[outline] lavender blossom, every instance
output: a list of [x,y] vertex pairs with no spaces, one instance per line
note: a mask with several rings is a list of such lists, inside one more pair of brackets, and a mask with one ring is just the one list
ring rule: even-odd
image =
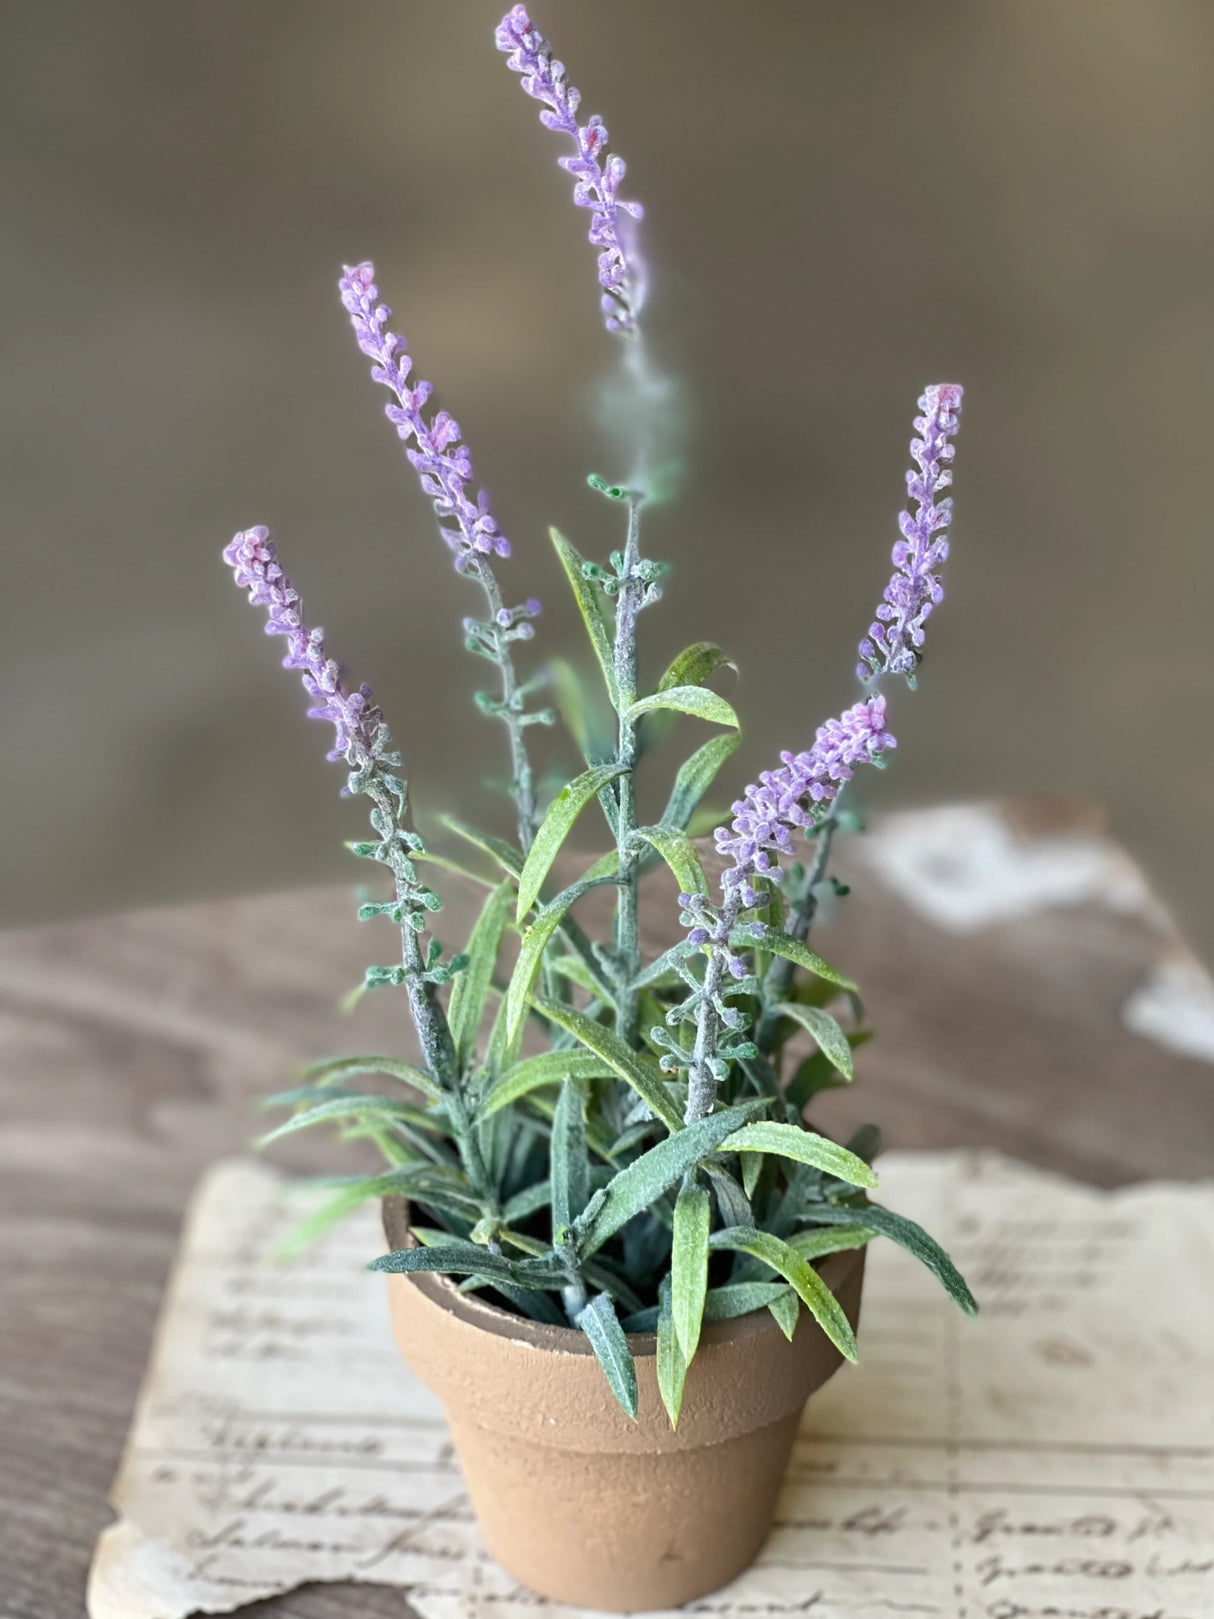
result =
[[424,491],[433,501],[443,537],[455,556],[455,566],[459,572],[469,572],[477,555],[510,556],[509,542],[499,531],[483,489],[471,501],[465,486],[473,477],[470,453],[462,442],[459,425],[446,411],[438,411],[428,424],[423,410],[433,390],[429,382],[419,379],[411,386],[408,379],[413,366],[402,337],[386,329],[392,308],[379,301],[373,264],[369,261],[345,268],[339,284],[342,303],[349,314],[361,350],[373,361],[371,378],[391,391],[398,403],[385,406],[385,412],[406,444],[412,438],[414,445],[406,454],[417,471]]
[[508,54],[507,65],[520,75],[523,91],[546,105],[539,118],[546,128],[569,135],[576,145],[576,154],[559,158],[560,166],[575,177],[574,204],[594,210],[588,240],[600,250],[598,265],[600,284],[605,290],[601,301],[607,328],[616,333],[634,335],[644,293],[642,268],[621,238],[621,212],[640,220],[642,205],[620,199],[616,193],[627,169],[623,159],[613,154],[601,161],[608,142],[608,130],[597,114],[580,126],[576,116],[581,93],[569,83],[564,65],[553,58],[549,44],[531,22],[525,7],[520,3],[507,12],[496,32],[497,49]]
[[929,385],[918,402],[922,415],[914,419],[914,428],[922,436],[911,441],[911,452],[917,468],[907,472],[908,493],[918,509],[901,513],[899,523],[903,537],[893,547],[892,560],[896,568],[866,638],[860,643],[857,673],[861,681],[888,673],[903,674],[912,686],[924,638],[923,623],[944,595],[937,568],[948,558],[948,542],[943,532],[951,520],[952,499],[935,500],[938,493],[952,483],[952,474],[945,464],[955,456],[951,438],[957,431],[963,391],[957,384]]
[[750,882],[753,875],[774,874],[780,859],[792,853],[793,833],[811,828],[859,764],[877,762],[881,754],[897,745],[885,722],[885,699],[880,695],[854,706],[819,728],[811,749],[795,755],[784,751],[781,768],[761,773],[759,784],[749,785],[743,798],[733,804],[733,827],[716,829],[717,851],[733,861],[722,877],[725,889],[741,888],[744,906],[758,902]]
[[[268,608],[266,634],[286,636],[288,648],[283,667],[301,669],[304,688],[318,705],[308,711],[309,717],[330,721],[335,729],[335,745],[328,755],[330,761],[344,757],[354,771],[348,791],[361,791],[354,781],[387,766],[401,767],[401,756],[394,751],[384,717],[366,683],[351,691],[343,676],[341,665],[327,654],[323,628],[310,628],[304,623],[300,598],[278,561],[276,547],[266,527],[258,526],[236,534],[222,555],[233,571],[237,586],[248,591],[251,604]],[[385,777],[396,797],[404,798],[404,787],[393,777]]]

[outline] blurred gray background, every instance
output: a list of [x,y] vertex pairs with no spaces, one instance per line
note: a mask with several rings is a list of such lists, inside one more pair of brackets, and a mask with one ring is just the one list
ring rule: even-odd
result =
[[[620,472],[594,419],[594,390],[615,354],[598,321],[593,256],[550,137],[492,45],[500,5],[476,0],[11,0],[0,13],[3,580],[0,913],[9,922],[358,875],[339,844],[360,827],[289,676],[220,565],[218,550],[238,526],[266,521],[332,647],[374,683],[407,754],[423,825],[500,770],[500,737],[467,700],[489,668],[465,656],[456,625],[477,594],[454,575],[334,296],[339,263],[371,255],[419,366],[459,419],[516,559],[501,569],[511,596],[546,599],[537,657],[579,645],[544,531],[553,521],[596,556],[618,542],[613,510],[584,488],[587,471]],[[887,575],[916,394],[931,379],[966,383],[948,600],[933,622],[921,691],[895,701],[896,763],[870,794],[885,804],[1053,787],[1098,798],[1207,953],[1214,944],[1213,780],[1208,739],[1212,557],[1209,442],[1214,425],[1214,12],[1209,0],[757,0],[744,8],[721,0],[536,0],[533,12],[630,165],[626,193],[646,202],[653,350],[687,390],[687,488],[649,523],[648,548],[675,564],[665,602],[645,618],[650,673],[687,641],[713,637],[738,656],[747,739],[728,792],[854,697],[853,651]],[[506,830],[508,806],[479,811]]]

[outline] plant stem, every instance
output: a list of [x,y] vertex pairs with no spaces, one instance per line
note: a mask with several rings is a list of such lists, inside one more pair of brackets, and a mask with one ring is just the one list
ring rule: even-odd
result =
[[520,686],[508,643],[502,634],[497,615],[503,610],[503,598],[493,570],[484,556],[477,556],[470,571],[482,586],[487,600],[489,624],[493,647],[492,657],[498,668],[501,681],[501,717],[508,728],[512,767],[512,789],[516,802],[520,846],[525,856],[531,845],[537,826],[534,780],[524,734],[526,726],[521,707]]
[[634,843],[637,826],[635,782],[637,755],[637,721],[625,717],[638,692],[637,620],[646,586],[638,575],[640,510],[643,497],[634,491],[628,495],[628,528],[615,615],[614,667],[619,718],[616,762],[627,772],[618,779],[618,809],[617,840],[619,883],[616,914],[615,949],[622,981],[616,1020],[616,1032],[631,1045],[637,1042],[638,996],[630,986],[640,967],[638,900],[638,875],[639,855]]
[[[836,795],[826,818],[821,823],[813,862],[804,879],[787,921],[787,930],[790,936],[803,943],[807,938],[818,909],[818,899],[815,891],[823,880],[828,866],[833,838],[838,828],[838,812],[843,790]],[[754,1039],[762,1051],[769,1051],[778,1019],[767,1008],[784,999],[793,976],[794,964],[785,957],[775,956],[763,980],[762,997],[764,1008]]]
[[731,888],[725,895],[714,943],[708,952],[699,1008],[692,1065],[688,1073],[689,1087],[684,1119],[688,1125],[711,1113],[715,1104],[718,1082],[710,1064],[717,1054],[721,1022],[716,1003],[730,954],[729,937],[742,911],[741,888]]

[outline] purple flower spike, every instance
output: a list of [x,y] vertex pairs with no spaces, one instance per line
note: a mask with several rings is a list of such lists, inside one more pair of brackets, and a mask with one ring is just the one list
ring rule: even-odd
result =
[[950,522],[952,503],[948,497],[937,502],[936,496],[953,482],[947,464],[955,456],[951,439],[957,431],[963,391],[958,384],[930,385],[918,402],[922,414],[913,421],[920,438],[913,439],[910,450],[917,467],[907,473],[908,493],[918,509],[901,513],[899,522],[903,538],[893,547],[892,558],[896,571],[885,591],[874,622],[859,648],[858,677],[863,680],[889,673],[905,675],[911,684],[921,656],[925,621],[944,594],[937,569],[948,556],[948,542],[944,532]]
[[418,473],[424,492],[432,499],[443,537],[454,554],[456,571],[467,572],[478,555],[510,556],[510,544],[498,529],[482,489],[473,502],[465,487],[473,478],[470,452],[460,441],[460,427],[446,411],[438,411],[428,423],[423,410],[432,392],[432,384],[420,379],[411,385],[408,379],[413,365],[402,338],[386,329],[392,310],[379,300],[373,263],[346,266],[339,285],[342,302],[349,314],[360,348],[372,361],[372,380],[388,388],[397,402],[384,407],[400,438],[415,445],[406,454]]
[[732,863],[722,876],[725,890],[749,888],[751,877],[761,874],[777,878],[779,859],[792,853],[794,832],[808,830],[861,763],[878,763],[882,754],[897,744],[885,724],[885,698],[881,696],[857,704],[818,729],[812,748],[799,754],[782,753],[782,768],[761,774],[759,783],[748,786],[744,798],[734,803],[732,828],[719,827],[715,834],[718,852],[729,857]]
[[602,307],[608,330],[623,334],[634,334],[643,298],[643,278],[639,263],[628,254],[626,236],[622,241],[620,212],[641,219],[642,205],[618,198],[618,188],[626,171],[624,160],[613,154],[603,159],[609,131],[597,114],[580,126],[576,114],[581,95],[570,83],[563,64],[553,58],[549,44],[531,22],[523,4],[508,11],[495,33],[498,50],[507,53],[507,65],[521,76],[522,87],[529,96],[546,104],[539,118],[546,128],[571,136],[577,153],[557,160],[574,178],[574,204],[593,210],[589,241],[600,250],[598,264],[600,285],[604,288]]
[[[341,665],[327,655],[323,630],[305,625],[299,596],[278,561],[276,548],[267,528],[260,525],[237,534],[223,552],[224,561],[233,569],[237,586],[248,590],[250,603],[268,608],[266,634],[287,636],[288,649],[283,667],[300,669],[305,690],[318,704],[308,711],[310,717],[329,721],[335,728],[335,746],[327,756],[332,760],[344,757],[357,777],[382,773],[382,766],[400,767],[401,760],[394,748],[383,716],[370,687],[364,684],[352,691],[343,676]],[[403,796],[403,786],[387,776],[397,797]],[[352,778],[351,790],[363,790]]]

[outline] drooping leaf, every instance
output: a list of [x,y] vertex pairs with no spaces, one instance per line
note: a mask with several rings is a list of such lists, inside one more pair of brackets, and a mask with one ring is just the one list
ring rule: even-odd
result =
[[796,1233],[788,1238],[789,1245],[808,1261],[813,1261],[838,1252],[851,1251],[865,1246],[879,1234],[874,1227],[827,1227],[810,1228]]
[[686,830],[696,808],[722,766],[740,745],[740,735],[735,732],[712,738],[687,759],[678,771],[660,824]]
[[382,1119],[390,1124],[394,1120],[401,1120],[417,1128],[437,1133],[446,1133],[446,1122],[407,1102],[377,1094],[355,1095],[344,1094],[295,1115],[261,1138],[258,1145],[264,1147],[290,1134],[323,1122],[330,1122],[346,1118],[365,1118]]
[[835,1018],[821,1008],[796,1002],[780,1002],[769,1008],[773,1014],[789,1018],[798,1023],[812,1035],[822,1053],[849,1083],[854,1073],[852,1050],[845,1033]]
[[852,1185],[870,1188],[878,1184],[877,1178],[868,1164],[836,1143],[794,1124],[762,1120],[743,1126],[723,1142],[721,1150],[729,1152],[756,1153],[770,1152],[809,1165]]
[[590,1193],[589,1172],[584,1123],[582,1091],[577,1081],[568,1077],[563,1082],[553,1119],[550,1149],[551,1200],[554,1233],[571,1226],[586,1206]]
[[573,546],[553,527],[548,532],[572,588],[613,706],[619,707],[614,668],[613,638],[602,605],[599,587],[584,575],[584,560]]
[[579,1254],[593,1253],[635,1215],[649,1208],[706,1154],[718,1146],[737,1126],[737,1121],[765,1104],[762,1098],[751,1103],[725,1109],[679,1128],[620,1171],[605,1188],[603,1198],[592,1203],[576,1226]]
[[768,1304],[768,1309],[787,1339],[792,1340],[799,1320],[801,1304],[797,1293],[792,1287],[787,1287]]
[[669,666],[659,681],[656,689],[660,694],[673,688],[702,686],[715,671],[722,667],[728,667],[737,672],[737,664],[715,643],[704,641],[692,644],[679,653]]
[[735,1227],[729,1227],[712,1234],[709,1247],[745,1253],[773,1269],[792,1285],[831,1341],[850,1362],[857,1359],[856,1343],[852,1329],[841,1307],[830,1290],[808,1263],[787,1243],[765,1231]]
[[708,1243],[711,1214],[710,1198],[706,1189],[689,1176],[679,1191],[674,1213],[670,1277],[673,1322],[685,1363],[691,1363],[698,1345],[708,1280]]
[[637,835],[653,847],[675,876],[680,892],[708,895],[709,886],[698,855],[691,840],[677,829],[657,825],[639,829]]
[[537,997],[532,1002],[544,1017],[573,1035],[585,1048],[601,1057],[613,1073],[624,1079],[643,1099],[654,1114],[663,1120],[672,1131],[682,1130],[681,1113],[672,1100],[656,1061],[645,1054],[634,1050],[613,1032],[572,1007]]
[[687,685],[656,692],[631,704],[623,715],[625,719],[634,720],[646,713],[662,710],[670,710],[695,716],[710,722],[728,726],[737,731],[741,726],[733,707],[723,698],[706,688]]
[[857,988],[853,981],[847,978],[814,951],[804,944],[777,930],[768,930],[761,941],[763,950],[787,959],[815,974],[853,992]]
[[[822,1051],[817,1050],[801,1061],[784,1091],[786,1101],[801,1111],[819,1091],[830,1088],[841,1088],[850,1083],[835,1067]],[[848,1031],[846,1038],[853,1052],[872,1037],[870,1030]]]
[[661,1283],[657,1319],[656,1372],[660,1395],[673,1428],[677,1428],[684,1392],[687,1363],[678,1340],[673,1317],[671,1280],[667,1275]]
[[338,1085],[355,1076],[374,1073],[396,1078],[412,1086],[432,1100],[441,1100],[444,1094],[436,1081],[426,1072],[413,1065],[391,1056],[379,1055],[358,1055],[325,1060],[307,1066],[303,1071],[303,1077],[314,1086]]
[[295,1223],[276,1251],[276,1258],[290,1258],[298,1255],[349,1214],[369,1200],[395,1194],[411,1196],[428,1183],[427,1166],[420,1166],[415,1170],[394,1170],[388,1174],[357,1179],[339,1186],[330,1196]]
[[490,856],[508,876],[519,877],[523,869],[524,861],[522,853],[507,841],[482,831],[450,815],[442,817],[445,826]]
[[705,1300],[704,1321],[709,1322],[735,1318],[768,1306],[786,1290],[786,1283],[749,1282],[728,1284],[709,1290]]
[[440,1244],[396,1250],[370,1262],[368,1269],[392,1274],[428,1272],[455,1275],[480,1275],[493,1282],[503,1281],[526,1287],[553,1288],[562,1286],[567,1279],[565,1269],[554,1262],[550,1264],[534,1260],[510,1260],[470,1243],[455,1243],[448,1240]]
[[966,1283],[947,1254],[936,1241],[913,1220],[877,1205],[869,1204],[854,1208],[828,1204],[815,1205],[805,1217],[812,1226],[831,1225],[859,1229],[870,1228],[898,1243],[931,1271],[966,1314],[975,1315],[979,1309]]
[[473,1054],[502,937],[509,919],[514,882],[505,878],[488,897],[467,944],[468,966],[454,978],[448,1012],[450,1031],[461,1067],[468,1063]]
[[584,772],[563,788],[549,807],[527,855],[519,881],[517,919],[521,921],[537,898],[553,862],[581,810],[609,782],[625,773],[625,767],[607,763]]
[[524,1058],[505,1070],[488,1090],[477,1112],[480,1117],[487,1118],[531,1092],[544,1086],[561,1084],[567,1077],[589,1079],[608,1076],[614,1072],[610,1065],[594,1052],[572,1049],[561,1051],[551,1051]]
[[544,950],[574,903],[593,887],[612,878],[582,880],[571,885],[540,909],[524,934],[507,991],[505,1005],[507,1047],[513,1047],[526,1016],[529,998],[541,965]]
[[610,1298],[604,1291],[594,1296],[576,1318],[577,1323],[587,1337],[616,1399],[629,1418],[635,1421],[637,1416],[638,1392],[635,1364],[625,1336]]

